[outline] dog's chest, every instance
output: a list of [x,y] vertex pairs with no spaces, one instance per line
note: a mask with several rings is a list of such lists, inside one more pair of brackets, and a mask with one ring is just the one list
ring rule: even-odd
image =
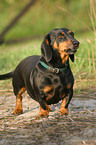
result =
[[[68,78],[67,81],[65,76],[63,76],[61,77],[57,75],[57,76],[52,77],[49,84],[48,81],[47,83],[48,77],[45,82],[46,82],[42,89],[40,90],[44,96],[45,100],[46,100],[47,104],[52,104],[57,103],[66,95],[67,95],[69,90],[72,86],[72,82],[68,81]],[[42,85],[41,86],[44,84],[42,83],[41,82]]]
[[36,94],[38,93],[38,94],[41,98],[46,100],[47,104],[53,104],[59,102],[64,96],[65,95],[66,95],[72,86],[73,84],[72,74],[69,70],[69,74],[68,71],[64,72],[63,72],[60,74],[53,74],[49,73],[51,74],[40,73],[38,70],[35,74],[34,72],[33,83]]

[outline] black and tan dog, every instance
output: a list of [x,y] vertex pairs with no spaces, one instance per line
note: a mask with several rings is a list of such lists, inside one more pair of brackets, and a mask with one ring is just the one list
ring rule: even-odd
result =
[[14,111],[14,115],[23,113],[22,106],[22,94],[26,89],[30,96],[40,104],[40,111],[38,116],[40,116],[44,117],[49,115],[49,111],[52,111],[50,107],[47,105],[58,103],[61,99],[62,101],[60,112],[61,115],[69,113],[68,112],[68,106],[73,95],[73,89],[74,79],[70,68],[69,61],[69,57],[73,62],[74,60],[74,54],[79,46],[79,42],[74,38],[74,33],[64,28],[60,28],[62,29],[55,29],[49,32],[45,37],[43,42],[41,46],[41,56],[30,56],[21,61],[14,71],[11,72],[3,75],[0,75],[0,80],[12,78],[14,93],[16,96],[16,107]]

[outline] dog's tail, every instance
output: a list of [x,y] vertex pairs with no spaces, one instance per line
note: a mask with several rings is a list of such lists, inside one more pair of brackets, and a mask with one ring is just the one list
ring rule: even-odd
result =
[[9,79],[13,77],[14,71],[10,72],[9,73],[0,75],[0,80],[2,80]]

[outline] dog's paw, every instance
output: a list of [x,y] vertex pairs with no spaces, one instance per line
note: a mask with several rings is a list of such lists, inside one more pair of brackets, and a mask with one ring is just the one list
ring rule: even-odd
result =
[[44,111],[40,111],[36,118],[37,119],[45,118],[49,116],[49,112],[46,110],[42,110]]
[[13,114],[18,115],[23,114],[23,109],[15,109],[13,113]]
[[48,109],[48,112],[52,112],[52,110],[48,105],[47,111]]
[[61,108],[59,114],[60,112],[61,117],[63,115],[67,115],[68,113],[68,109],[64,108]]

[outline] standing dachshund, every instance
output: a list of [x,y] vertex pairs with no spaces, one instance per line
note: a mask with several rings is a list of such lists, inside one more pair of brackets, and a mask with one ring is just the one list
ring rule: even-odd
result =
[[43,42],[41,46],[41,56],[30,56],[21,61],[14,71],[11,72],[3,75],[0,75],[0,80],[12,78],[13,87],[14,89],[14,93],[16,96],[16,107],[14,111],[14,115],[23,113],[22,106],[22,94],[26,89],[31,98],[32,98],[38,102],[39,102],[40,106],[40,110],[39,114],[37,118],[41,116],[44,117],[49,115],[49,111],[53,111],[52,110],[48,105],[58,103],[61,99],[62,101],[60,112],[61,115],[69,113],[68,112],[68,106],[73,95],[73,89],[74,79],[70,68],[69,61],[69,57],[74,63],[74,54],[79,46],[79,42],[74,38],[74,33],[71,31],[65,28],[60,28],[62,29],[55,29],[49,32],[45,37]]

